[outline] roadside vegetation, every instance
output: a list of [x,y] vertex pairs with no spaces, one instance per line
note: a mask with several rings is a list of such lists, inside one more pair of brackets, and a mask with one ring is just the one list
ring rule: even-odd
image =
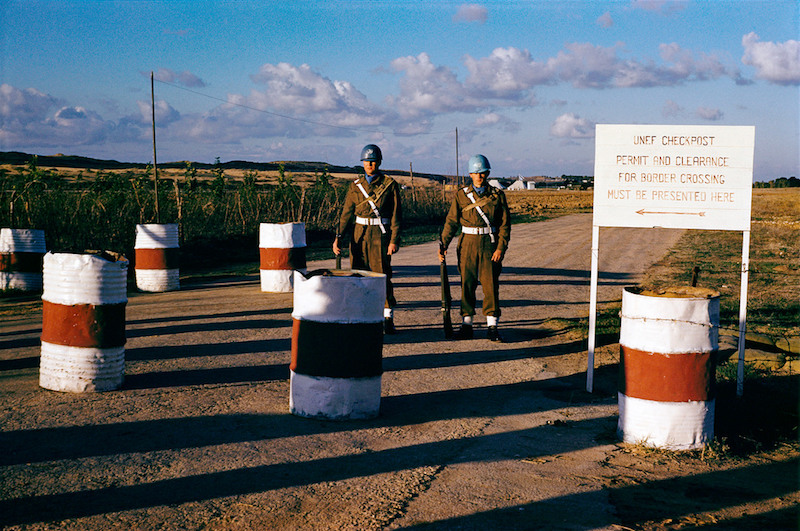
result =
[[[157,196],[151,168],[133,169],[64,171],[38,167],[35,158],[25,166],[0,168],[0,227],[36,228],[45,230],[48,249],[58,252],[81,252],[88,249],[112,250],[133,257],[136,223],[180,223],[182,274],[202,274],[218,268],[233,273],[257,272],[258,266],[258,232],[260,223],[305,222],[309,256],[310,260],[332,257],[330,247],[349,178],[331,175],[326,169],[312,174],[293,174],[280,166],[277,171],[267,172],[254,170],[226,171],[219,161],[209,170],[201,172],[189,162],[181,172],[172,171],[159,179]],[[404,189],[405,222],[408,227],[406,244],[428,239],[447,212],[440,187],[421,185],[418,178],[416,187]]]

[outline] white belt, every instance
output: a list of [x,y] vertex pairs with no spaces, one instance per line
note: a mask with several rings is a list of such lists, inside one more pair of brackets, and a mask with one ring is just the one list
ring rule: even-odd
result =
[[387,218],[380,218],[382,219],[374,218],[368,218],[357,216],[356,217],[355,223],[362,225],[384,225],[388,224],[390,220]]
[[490,234],[497,231],[494,227],[470,227],[462,226],[462,233],[468,234],[479,235],[485,235]]

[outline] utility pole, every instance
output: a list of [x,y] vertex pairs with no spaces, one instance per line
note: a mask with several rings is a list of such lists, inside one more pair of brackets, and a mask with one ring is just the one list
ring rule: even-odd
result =
[[412,193],[412,200],[416,205],[416,199],[414,183],[413,167],[413,163],[411,161],[409,164],[410,170],[410,174]]
[[155,106],[154,103],[154,80],[153,71],[151,71],[150,82],[151,80],[151,98],[152,120],[153,155],[153,174],[154,180],[155,202],[156,223],[160,223],[159,199],[158,190],[158,176],[157,169],[156,146]]

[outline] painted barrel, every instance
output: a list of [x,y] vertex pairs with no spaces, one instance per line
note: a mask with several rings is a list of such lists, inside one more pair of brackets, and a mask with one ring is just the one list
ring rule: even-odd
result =
[[700,448],[713,439],[715,403],[714,398],[716,358],[719,336],[719,293],[705,288],[673,287],[655,292],[627,286],[623,292],[620,337],[619,421],[618,428],[624,442],[644,444],[670,450],[687,450]]
[[142,291],[153,292],[160,292],[176,290],[180,289],[179,274],[179,229],[178,224],[141,224],[136,226],[135,247],[135,275],[137,288]]
[[44,258],[43,277],[43,303],[40,372],[40,386],[45,389],[80,393],[112,390],[121,386],[124,376],[125,352],[125,315],[128,260],[120,255],[108,252],[93,254],[46,254]]
[[379,414],[381,391],[383,334],[383,311],[386,294],[386,275],[366,271],[324,270],[324,273],[312,272],[307,276],[299,272],[294,274],[294,297],[292,343],[290,371],[290,412],[298,416],[340,420],[373,418]]
[[291,292],[293,288],[293,270],[306,272],[306,247],[305,224],[301,222],[276,224],[261,223],[259,239],[261,292]]
[[44,230],[35,229],[22,229],[0,228],[0,290],[8,290],[13,289],[25,291],[42,291],[42,279],[43,257],[46,251]]

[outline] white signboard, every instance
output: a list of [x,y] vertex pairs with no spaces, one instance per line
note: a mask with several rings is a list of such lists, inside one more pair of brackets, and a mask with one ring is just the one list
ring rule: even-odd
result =
[[750,225],[755,127],[751,126],[629,125],[597,124],[596,129],[596,142],[594,188],[594,226],[655,227],[727,230],[750,230]]

